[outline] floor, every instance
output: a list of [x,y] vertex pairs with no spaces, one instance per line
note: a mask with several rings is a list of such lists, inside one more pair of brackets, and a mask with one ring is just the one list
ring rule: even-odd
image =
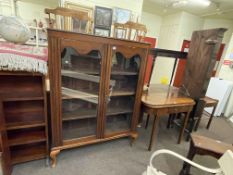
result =
[[[67,175],[139,175],[146,170],[151,154],[158,149],[169,149],[186,156],[189,147],[189,143],[184,141],[179,145],[176,143],[178,136],[178,128],[173,128],[169,130],[166,129],[166,125],[167,117],[164,117],[159,124],[158,141],[151,152],[147,151],[147,148],[149,140],[151,125],[146,131],[143,127],[139,129],[139,137],[131,148],[129,144],[129,139],[120,139],[104,143],[82,147],[81,148],[63,151],[58,156],[58,164],[54,169],[46,165],[46,160],[41,160],[20,164],[14,167],[13,175]],[[232,135],[233,131],[233,127],[231,123],[221,118],[215,118],[209,130],[204,129],[208,119],[204,116],[199,128],[198,133],[207,136],[224,141],[229,143],[233,143],[233,139]],[[156,167],[170,175],[178,175],[182,165],[182,162],[170,157],[164,156],[159,156],[154,162],[155,167]],[[194,161],[212,168],[217,168],[217,163],[215,159],[207,156],[196,156]],[[194,175],[207,175],[205,173],[193,168],[191,172]]]

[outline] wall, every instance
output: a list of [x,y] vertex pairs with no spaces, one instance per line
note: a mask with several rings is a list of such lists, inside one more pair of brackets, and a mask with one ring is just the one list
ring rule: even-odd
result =
[[[203,19],[194,15],[185,12],[182,12],[171,15],[168,15],[164,17],[163,16],[158,43],[158,47],[160,48],[180,51],[182,44],[184,39],[190,40],[191,38],[192,32],[196,30],[201,30],[203,26]],[[171,78],[174,64],[174,59],[171,58],[159,57],[156,61],[154,70],[152,75],[152,79],[151,83],[155,84],[156,83],[160,83],[162,78],[166,78],[169,83]]]
[[[218,76],[223,79],[230,81],[233,81],[233,69],[228,66],[230,65],[222,65]],[[232,109],[233,103],[233,91],[230,96],[229,100],[224,113],[224,116],[229,117],[232,115],[233,115],[233,107]],[[232,57],[231,59],[229,55],[233,53],[233,34],[232,34],[226,53],[225,60],[229,60],[233,61]]]
[[227,44],[230,40],[231,36],[233,32],[233,22],[232,20],[216,19],[209,19],[207,17],[204,21],[204,24],[203,29],[220,28],[218,27],[227,28],[229,29],[225,32],[223,40],[224,41],[222,42]]
[[147,36],[150,37],[157,38],[159,37],[160,29],[162,22],[162,18],[161,16],[146,12],[142,12],[141,21],[141,23],[145,24],[147,28],[148,32],[147,30]]
[[35,18],[38,22],[39,21],[45,22],[45,18],[48,18],[48,14],[47,16],[44,12],[45,7],[46,8],[54,8],[58,6],[58,4],[54,3],[49,3],[49,0],[48,3],[40,4],[39,4],[28,2],[17,1],[17,7],[16,5],[17,11],[17,15],[21,18],[28,23],[31,23]]
[[[99,6],[109,7],[112,8],[117,7],[131,10],[134,16],[135,21],[136,20],[138,16],[140,20],[140,18],[142,9],[143,1],[144,0],[68,0],[69,3],[70,2],[77,3],[77,4],[85,6],[93,7],[93,9],[96,5]],[[65,0],[63,0],[63,5],[65,1],[66,3],[67,1]]]

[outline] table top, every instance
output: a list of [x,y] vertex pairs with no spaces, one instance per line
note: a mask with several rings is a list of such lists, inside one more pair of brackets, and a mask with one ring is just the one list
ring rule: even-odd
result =
[[233,151],[233,145],[228,143],[220,142],[222,141],[212,139],[207,137],[195,134],[193,134],[192,133],[191,138],[193,142],[194,146],[202,149],[211,151],[215,153],[222,154],[223,154],[228,150],[229,150]]
[[166,85],[157,84],[153,85],[150,85],[149,89],[147,91],[143,92],[142,98],[141,99],[143,104],[146,106],[154,108],[182,106],[193,105],[195,104],[194,100],[186,95],[185,90],[182,88],[177,88],[172,86]]

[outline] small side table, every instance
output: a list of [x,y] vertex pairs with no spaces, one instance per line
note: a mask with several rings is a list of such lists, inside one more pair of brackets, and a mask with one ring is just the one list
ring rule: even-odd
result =
[[218,100],[205,96],[205,97],[199,100],[203,100],[204,103],[203,104],[202,112],[198,118],[197,122],[194,129],[196,132],[198,128],[202,117],[202,113],[203,113],[205,107],[213,107],[212,113],[211,114],[207,125],[206,128],[209,129],[211,123],[214,116],[215,111],[218,104]]
[[188,121],[189,115],[195,103],[192,99],[186,96],[182,89],[177,88],[172,86],[164,85],[151,85],[148,90],[149,91],[144,92],[144,93],[141,100],[142,102],[141,116],[141,120],[143,116],[143,112],[147,113],[150,116],[155,115],[151,134],[150,143],[148,149],[150,151],[154,142],[156,141],[155,136],[156,128],[158,124],[160,117],[166,116],[168,114],[181,113],[185,113],[185,118],[181,128],[178,140],[178,143],[180,143],[182,138]]
[[[233,151],[233,145],[229,144],[216,140],[210,138],[195,134],[191,134],[191,139],[189,151],[187,157],[188,159],[193,160],[193,159],[196,154],[203,155],[208,155],[218,159],[228,150],[229,150]],[[179,175],[189,175],[190,170],[191,166],[189,164],[185,163],[184,162],[183,167]]]

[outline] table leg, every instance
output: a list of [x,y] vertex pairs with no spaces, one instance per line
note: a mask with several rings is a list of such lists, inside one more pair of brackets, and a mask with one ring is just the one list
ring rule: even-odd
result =
[[139,126],[141,126],[143,120],[144,110],[143,112],[143,107],[141,107],[139,116],[138,125]]
[[[194,157],[196,153],[196,148],[195,148],[193,143],[191,140],[189,151],[187,157],[189,160],[193,160]],[[190,171],[191,165],[185,162],[184,162],[181,172],[180,171],[179,175],[189,175],[190,173]]]
[[203,112],[205,107],[205,103],[203,103],[199,112],[198,113],[198,118],[194,128],[194,131],[197,131],[198,128],[201,120],[202,118]]
[[214,107],[209,120],[206,128],[209,129],[211,123],[214,116],[215,111],[217,106],[217,103]]
[[156,127],[158,123],[159,119],[159,117],[160,116],[156,115],[155,114],[152,128],[150,142],[148,149],[150,152],[153,144],[154,141],[155,143],[156,138],[155,137]]
[[181,140],[183,137],[184,132],[188,121],[190,112],[186,112],[188,113],[185,113],[184,120],[182,127],[180,131],[179,137],[178,140],[178,144],[180,144]]
[[147,129],[150,117],[150,114],[147,114],[146,124],[145,125],[145,129]]

